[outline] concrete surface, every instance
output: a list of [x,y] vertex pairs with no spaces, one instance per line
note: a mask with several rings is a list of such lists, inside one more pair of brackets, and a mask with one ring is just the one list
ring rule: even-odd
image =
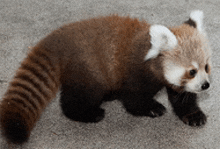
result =
[[[161,24],[169,26],[179,25],[184,21],[188,19],[191,10],[198,9],[203,10],[205,15],[205,25],[213,51],[213,78],[212,89],[208,92],[200,95],[200,100],[199,104],[208,117],[208,122],[203,128],[192,128],[184,124],[172,113],[171,108],[168,102],[166,93],[162,91],[157,95],[157,99],[167,107],[167,113],[162,117],[153,119],[146,117],[134,117],[126,113],[121,104],[117,101],[105,103],[103,106],[106,110],[106,117],[102,122],[95,124],[85,124],[71,121],[62,115],[58,102],[59,96],[55,99],[45,111],[32,133],[29,142],[21,146],[17,146],[14,148],[33,149],[129,149],[220,149],[220,103],[219,98],[220,92],[220,63],[219,59],[220,55],[218,51],[220,47],[220,11],[220,4],[219,0],[158,0],[154,1],[150,0],[18,0],[0,0],[0,96],[2,96],[6,90],[9,81],[22,60],[25,56],[29,47],[33,46],[43,37],[51,31],[63,24],[101,15],[105,15],[118,13],[120,15],[128,15],[146,20],[152,24]],[[0,148],[3,149],[7,148],[5,141],[0,137]]]

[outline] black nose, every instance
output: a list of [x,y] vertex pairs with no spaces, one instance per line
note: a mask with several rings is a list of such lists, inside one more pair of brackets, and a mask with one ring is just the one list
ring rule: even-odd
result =
[[202,90],[205,90],[209,88],[210,84],[207,82],[206,82],[202,85],[201,89],[202,87]]

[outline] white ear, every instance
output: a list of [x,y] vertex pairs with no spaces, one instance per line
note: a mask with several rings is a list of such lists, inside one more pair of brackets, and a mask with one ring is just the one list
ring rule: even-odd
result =
[[169,50],[174,48],[178,43],[178,42],[175,36],[167,27],[160,25],[154,25],[150,27],[150,29],[149,33],[151,37],[151,50],[150,48],[144,60],[146,61],[147,60],[157,57],[162,49],[165,50]]
[[197,30],[202,33],[203,31],[203,16],[204,18],[203,12],[199,10],[194,10],[196,11],[192,11],[190,14],[190,19],[195,22]]

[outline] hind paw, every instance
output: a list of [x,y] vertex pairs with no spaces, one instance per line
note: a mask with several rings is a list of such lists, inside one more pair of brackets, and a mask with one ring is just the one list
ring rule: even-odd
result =
[[81,122],[90,123],[95,123],[100,121],[104,118],[105,112],[103,109],[99,108],[90,108],[92,109],[88,109],[85,111],[81,112],[77,111],[79,112],[75,111],[63,111],[66,117],[70,118],[72,120]]

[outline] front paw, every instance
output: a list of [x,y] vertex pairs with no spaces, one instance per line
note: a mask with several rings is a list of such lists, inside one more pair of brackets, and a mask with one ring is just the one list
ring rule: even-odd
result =
[[187,114],[183,116],[182,116],[181,120],[186,124],[192,126],[201,126],[205,124],[207,120],[206,116],[202,111],[198,110],[199,111],[196,111],[192,113]]

